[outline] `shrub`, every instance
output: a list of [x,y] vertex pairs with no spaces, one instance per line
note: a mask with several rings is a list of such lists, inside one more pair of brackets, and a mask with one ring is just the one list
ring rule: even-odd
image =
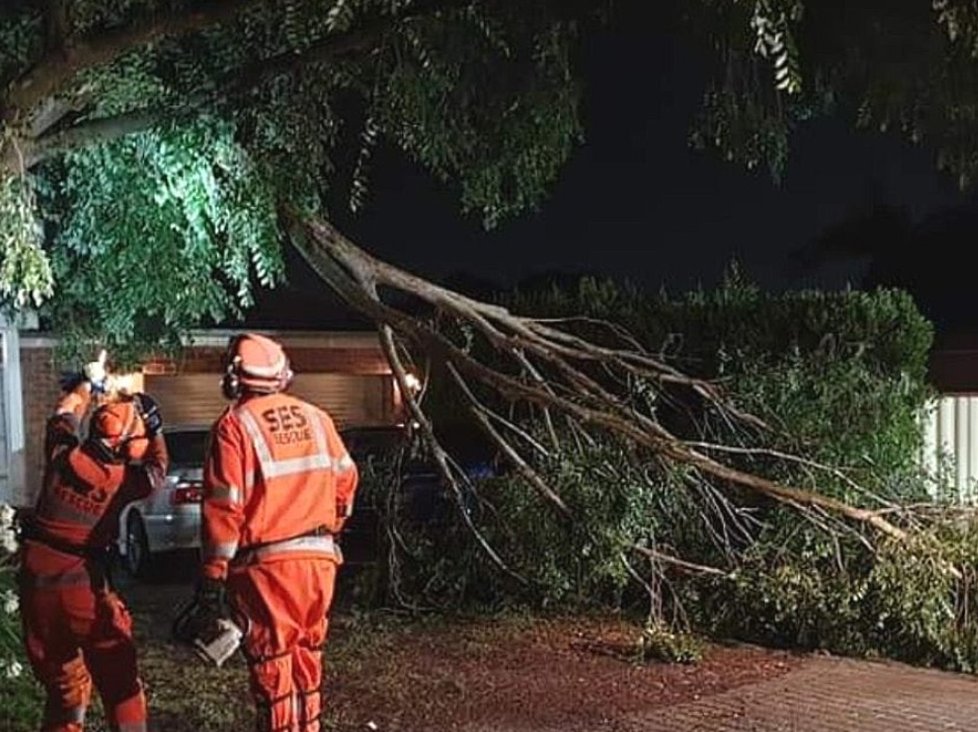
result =
[[12,555],[16,548],[16,537],[13,524],[14,510],[8,506],[0,503],[0,707],[3,711],[4,729],[16,732],[37,729],[40,723],[40,711],[43,705],[38,688],[34,682],[24,657],[19,610],[15,588],[15,569]]
[[640,636],[638,644],[638,657],[641,662],[658,661],[689,664],[701,661],[703,653],[703,644],[699,639],[688,633],[676,631],[661,623],[652,623],[647,625]]
[[[517,475],[482,483],[468,508],[470,517],[520,581],[496,569],[459,518],[437,528],[399,525],[399,590],[416,599],[486,605],[529,604],[538,607],[601,605],[646,607],[650,596],[658,623],[678,619],[701,631],[767,643],[891,657],[970,670],[978,661],[972,585],[949,574],[949,565],[974,566],[975,528],[931,515],[916,528],[914,543],[886,542],[870,551],[856,526],[829,531],[791,509],[704,479],[686,469],[667,465],[611,440],[581,446],[565,435],[564,445],[535,464],[575,513],[571,523],[545,505]],[[934,490],[918,467],[922,436],[919,423],[931,392],[924,377],[933,330],[905,293],[890,291],[769,295],[732,277],[719,288],[672,301],[585,279],[575,293],[557,290],[519,294],[507,303],[521,312],[556,317],[580,315],[611,320],[627,328],[648,350],[666,354],[690,373],[720,381],[738,406],[761,417],[773,428],[766,433],[736,428],[699,412],[695,422],[714,441],[793,453],[839,469],[829,472],[755,453],[727,457],[739,467],[858,504],[867,497],[855,484],[890,502],[927,501]],[[632,548],[649,547],[726,572],[704,576],[666,572],[667,581],[641,585],[649,565]],[[659,416],[678,432],[688,428],[681,406],[670,415],[664,402]],[[721,495],[747,510],[734,513],[721,507]],[[581,320],[586,335],[600,338],[601,331]]]

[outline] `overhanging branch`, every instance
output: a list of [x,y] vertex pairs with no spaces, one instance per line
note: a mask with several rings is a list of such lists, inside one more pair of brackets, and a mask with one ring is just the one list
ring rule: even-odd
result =
[[37,105],[60,90],[81,71],[109,63],[126,52],[161,38],[183,35],[223,23],[252,9],[265,4],[264,0],[212,0],[199,8],[155,14],[117,30],[100,31],[96,36],[65,44],[58,48],[49,48],[41,60],[12,83],[5,94],[2,115],[3,122],[12,124],[29,116]]
[[29,169],[51,156],[69,151],[110,141],[132,134],[149,130],[163,123],[168,118],[157,111],[144,111],[140,110],[104,119],[93,120],[68,129],[62,132],[44,137],[39,140],[28,143],[25,158],[26,167]]
[[[397,25],[458,4],[455,0],[439,0],[416,3],[404,15],[374,18],[348,31],[327,36],[311,44],[300,52],[291,50],[253,63],[233,72],[215,85],[213,90],[196,93],[180,100],[179,104],[131,111],[111,117],[83,121],[66,130],[50,135],[44,134],[54,123],[33,125],[31,139],[20,143],[29,168],[51,156],[82,147],[107,142],[131,134],[151,129],[165,122],[193,117],[207,107],[232,101],[246,95],[266,81],[280,75],[295,73],[304,68],[333,61],[355,53],[369,53]],[[13,162],[8,152],[4,161],[8,165]]]

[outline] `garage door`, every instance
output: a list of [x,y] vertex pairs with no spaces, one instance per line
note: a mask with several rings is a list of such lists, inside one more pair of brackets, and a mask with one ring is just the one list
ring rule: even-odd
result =
[[[393,418],[393,389],[390,375],[356,375],[331,373],[327,374],[297,374],[289,392],[328,411],[339,426],[388,424]],[[203,374],[145,375],[145,391],[158,401],[165,421],[170,425],[210,425],[229,404],[220,393],[220,377],[212,372]]]

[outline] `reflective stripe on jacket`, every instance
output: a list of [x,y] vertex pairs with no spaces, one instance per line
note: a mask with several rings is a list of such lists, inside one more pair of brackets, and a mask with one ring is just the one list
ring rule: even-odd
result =
[[[323,555],[326,537],[303,537],[319,527],[338,532],[344,516],[338,516],[337,505],[351,506],[357,483],[357,471],[330,417],[320,409],[288,394],[249,395],[227,410],[214,426],[204,475],[203,536],[205,576],[220,578],[226,575],[228,563],[242,547],[262,546],[258,560],[280,555],[292,557]],[[277,552],[264,545],[294,542],[287,551]],[[338,552],[329,552],[338,560]]]

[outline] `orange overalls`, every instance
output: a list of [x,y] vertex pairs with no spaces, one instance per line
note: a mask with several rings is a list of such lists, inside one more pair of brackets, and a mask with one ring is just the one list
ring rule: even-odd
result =
[[204,476],[203,532],[204,576],[215,579],[227,579],[230,601],[251,622],[243,643],[249,664],[251,689],[258,711],[258,725],[261,732],[320,732],[322,655],[337,568],[342,559],[334,538],[351,512],[358,473],[328,414],[285,393],[267,395],[245,395],[220,418],[213,428],[210,452]]
[[102,462],[78,440],[79,425],[91,399],[84,385],[61,399],[54,417],[49,421],[45,446],[46,464],[41,493],[22,548],[19,580],[21,609],[27,653],[35,675],[48,691],[42,728],[44,732],[81,732],[94,680],[113,731],[126,732],[146,731],[146,704],[138,674],[129,614],[120,597],[109,587],[100,557],[117,535],[119,515],[127,503],[147,496],[164,482],[168,459],[163,437],[151,439],[142,466]]

